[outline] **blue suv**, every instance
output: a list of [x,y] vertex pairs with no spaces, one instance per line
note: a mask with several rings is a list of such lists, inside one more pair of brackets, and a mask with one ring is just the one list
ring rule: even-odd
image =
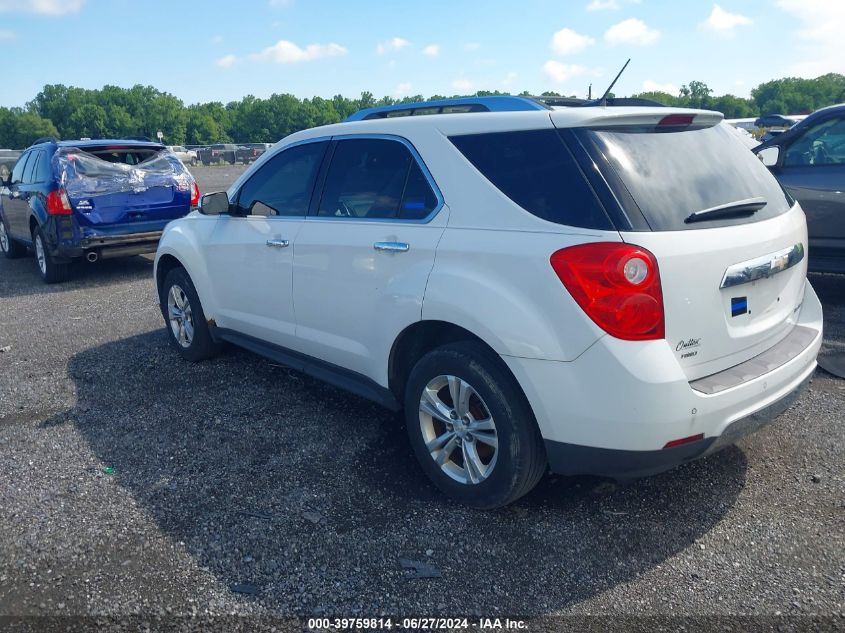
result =
[[33,145],[23,152],[9,175],[0,182],[0,250],[8,258],[24,257],[28,246],[33,248],[41,275],[46,283],[61,282],[69,277],[71,260],[85,257],[87,261],[155,252],[162,231],[168,222],[186,215],[199,201],[199,187],[179,159],[160,144],[143,141],[120,140],[59,141],[47,139]]

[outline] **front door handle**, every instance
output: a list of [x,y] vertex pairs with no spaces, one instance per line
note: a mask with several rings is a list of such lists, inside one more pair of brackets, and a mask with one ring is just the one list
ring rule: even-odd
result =
[[378,242],[374,243],[375,250],[387,251],[394,252],[407,252],[409,249],[409,244],[401,242],[391,242],[387,241],[385,242]]
[[281,239],[272,239],[266,241],[266,246],[270,247],[279,248],[284,248],[289,246],[289,241]]

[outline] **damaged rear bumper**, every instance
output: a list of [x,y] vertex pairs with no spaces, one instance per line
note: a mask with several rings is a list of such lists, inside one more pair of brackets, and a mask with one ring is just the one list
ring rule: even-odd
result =
[[93,235],[82,238],[78,245],[68,246],[61,245],[57,250],[57,255],[64,258],[70,259],[82,257],[87,257],[92,253],[96,254],[96,258],[104,259],[137,255],[155,252],[163,231],[159,230],[140,233],[101,235]]

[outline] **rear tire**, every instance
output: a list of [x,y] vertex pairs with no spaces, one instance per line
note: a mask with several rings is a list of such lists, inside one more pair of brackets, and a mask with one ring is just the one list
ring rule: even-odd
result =
[[14,240],[9,234],[6,227],[5,221],[0,216],[0,250],[7,259],[15,259],[20,258],[26,255],[26,246]]
[[159,291],[160,305],[170,342],[183,358],[193,362],[197,362],[216,356],[220,352],[222,345],[213,339],[200,301],[192,281],[184,268],[175,268],[168,273]]
[[36,227],[33,232],[33,246],[40,275],[45,283],[50,284],[58,283],[66,281],[70,275],[70,264],[66,263],[57,263],[47,246],[47,242],[40,227]]
[[410,443],[424,471],[438,488],[458,502],[480,509],[491,509],[509,504],[532,490],[546,471],[547,463],[543,442],[532,411],[518,384],[499,357],[481,343],[467,341],[440,347],[426,354],[411,371],[405,391],[405,413]]

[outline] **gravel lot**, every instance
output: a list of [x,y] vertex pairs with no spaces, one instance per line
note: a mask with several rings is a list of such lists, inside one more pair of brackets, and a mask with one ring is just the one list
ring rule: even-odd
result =
[[[398,418],[376,406],[243,351],[232,350],[211,362],[189,365],[169,349],[155,297],[151,257],[80,264],[71,282],[47,288],[38,280],[33,259],[0,260],[0,596],[0,615],[232,614],[281,616],[402,614],[415,615],[553,616],[557,614],[686,615],[693,625],[707,615],[806,616],[788,621],[802,628],[845,628],[845,383],[819,370],[808,393],[773,426],[707,459],[622,487],[595,479],[547,477],[532,494],[503,511],[478,513],[445,502],[418,470]],[[828,351],[845,351],[845,277],[816,275],[811,278],[826,307]],[[226,187],[244,167],[194,168],[204,193]],[[441,578],[414,579],[400,566],[400,558],[426,562],[441,572]]]

